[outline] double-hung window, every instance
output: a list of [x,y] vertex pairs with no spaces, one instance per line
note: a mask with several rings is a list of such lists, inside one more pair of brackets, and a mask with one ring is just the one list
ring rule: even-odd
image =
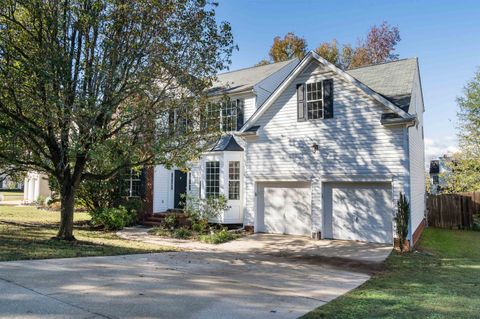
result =
[[240,162],[238,161],[230,161],[229,164],[229,200],[239,200],[240,198]]
[[223,132],[227,132],[234,131],[237,129],[237,124],[238,110],[237,101],[239,100],[233,100],[226,102],[222,103],[222,125],[221,129]]
[[141,195],[141,173],[142,172],[131,169],[126,175],[124,180],[125,184],[125,196],[130,197],[140,197]]
[[306,83],[306,95],[307,115],[307,119],[322,119],[324,115],[324,111],[323,88],[323,82],[316,82],[312,83]]
[[218,196],[220,192],[220,165],[219,161],[208,161],[210,162],[206,162],[206,197],[218,197]]
[[243,101],[239,99],[234,100],[224,101],[217,104],[212,104],[207,107],[207,120],[206,127],[219,129],[223,132],[230,132],[238,130],[243,124]]

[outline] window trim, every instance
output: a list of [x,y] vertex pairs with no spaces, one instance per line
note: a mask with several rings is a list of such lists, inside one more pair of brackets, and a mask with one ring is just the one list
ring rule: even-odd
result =
[[[206,198],[211,197],[218,197],[220,194],[220,161],[216,160],[211,160],[213,161],[209,161],[205,162],[205,196]],[[213,172],[209,172],[209,170],[214,170]],[[215,176],[215,179],[210,179]],[[215,165],[213,167],[209,166],[211,165]],[[211,184],[213,181],[213,185]],[[214,191],[211,190],[213,189]]]
[[[326,80],[316,80],[312,82],[306,82],[305,85],[305,97],[304,95],[305,101],[305,120],[310,121],[321,120],[325,119],[325,110],[324,89],[324,81]],[[317,84],[319,83],[321,84],[320,99],[310,100],[308,98],[308,85]],[[309,113],[310,115],[308,104],[310,103],[314,103],[316,102],[321,102],[321,111],[322,115],[321,117],[313,118],[309,118]]]
[[[131,168],[129,172],[127,178],[124,178],[124,182],[127,182],[128,185],[126,195],[124,195],[128,198],[140,198],[141,196],[141,186],[142,180],[141,173],[137,173],[132,169]],[[139,183],[139,188],[137,191],[138,195],[133,195],[133,187],[134,183]]]
[[[241,191],[240,188],[240,182],[241,172],[240,161],[229,161],[228,164],[228,170],[229,168],[228,175],[228,199],[231,200],[240,200]],[[231,191],[232,187],[230,186],[234,183],[237,184],[236,188],[237,192],[235,193],[236,197],[235,198],[231,198]],[[234,169],[233,176],[237,178],[232,178],[232,174],[231,169],[232,169],[231,164],[232,164],[236,165],[232,168]]]

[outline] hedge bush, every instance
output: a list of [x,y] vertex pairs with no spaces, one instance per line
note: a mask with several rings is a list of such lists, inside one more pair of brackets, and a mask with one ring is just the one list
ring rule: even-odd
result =
[[116,208],[99,208],[89,212],[91,216],[91,221],[94,226],[103,226],[107,230],[118,230],[130,225],[134,224],[137,220],[137,212],[133,209],[129,210],[123,206],[120,206]]

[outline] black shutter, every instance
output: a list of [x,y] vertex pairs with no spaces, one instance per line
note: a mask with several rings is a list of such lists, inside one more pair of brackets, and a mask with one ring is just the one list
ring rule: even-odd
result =
[[306,119],[306,115],[305,108],[306,110],[305,103],[305,84],[297,84],[296,88],[297,94],[297,120],[300,121],[305,121]]
[[172,136],[175,130],[175,115],[174,111],[169,111],[168,118],[168,124],[169,134]]
[[241,129],[244,124],[244,102],[242,99],[238,99],[236,100],[237,106],[237,131]]
[[324,118],[333,118],[334,113],[333,106],[333,93],[334,95],[333,88],[333,79],[328,79],[323,81],[323,85],[324,91],[323,90],[324,97],[323,95],[324,103]]
[[140,195],[143,200],[146,196],[147,184],[147,169],[145,166],[141,171],[140,178],[141,182],[140,183]]

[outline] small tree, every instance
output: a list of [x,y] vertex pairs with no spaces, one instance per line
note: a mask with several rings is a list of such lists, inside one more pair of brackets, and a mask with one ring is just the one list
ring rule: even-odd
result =
[[396,224],[396,231],[398,236],[400,249],[403,253],[404,249],[404,242],[407,238],[408,232],[408,227],[410,216],[410,205],[405,195],[401,191],[400,194],[399,199],[397,202],[397,213],[395,218]]
[[458,130],[459,146],[460,150],[454,155],[453,160],[447,163],[451,172],[445,176],[447,183],[448,192],[465,192],[476,191],[480,189],[480,69],[478,69],[475,74],[474,78],[465,85],[462,96],[457,98],[457,102],[460,110],[458,113]]
[[187,195],[185,198],[185,202],[184,211],[185,213],[193,223],[200,222],[208,223],[208,221],[217,218],[229,208],[228,204],[228,200],[222,194],[217,197],[212,196],[205,198],[200,198],[197,196]]
[[[213,133],[206,131],[199,121],[207,114],[205,108],[209,105],[208,89],[215,79],[216,73],[228,66],[234,45],[230,25],[216,22],[215,15],[216,2],[191,0],[171,1],[114,1],[110,0],[32,1],[2,0],[0,7],[0,169],[5,167],[24,172],[34,170],[48,175],[57,181],[61,204],[61,216],[58,239],[73,240],[73,212],[80,185],[87,181],[101,181],[113,178],[120,172],[131,167],[160,164],[180,166],[202,153]],[[179,129],[186,122],[189,129]]]

